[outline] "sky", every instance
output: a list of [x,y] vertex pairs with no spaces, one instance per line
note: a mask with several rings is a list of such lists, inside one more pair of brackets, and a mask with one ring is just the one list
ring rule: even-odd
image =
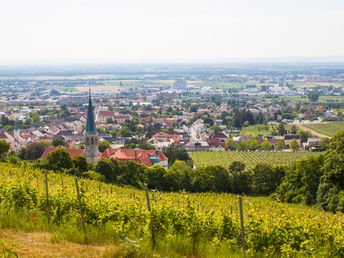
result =
[[208,0],[0,0],[0,64],[55,63],[125,62],[183,60],[226,60],[297,56],[344,56],[344,0],[338,0]]

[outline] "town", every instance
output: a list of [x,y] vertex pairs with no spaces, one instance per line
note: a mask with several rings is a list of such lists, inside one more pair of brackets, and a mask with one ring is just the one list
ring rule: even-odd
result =
[[[114,154],[103,154],[106,149],[118,150],[135,149],[135,155],[130,155],[125,159],[131,159],[149,166],[161,163],[166,169],[169,163],[162,163],[166,157],[162,154],[163,160],[157,159],[153,162],[135,158],[136,152],[151,153],[143,150],[154,150],[159,153],[174,144],[190,152],[215,151],[325,151],[329,136],[312,129],[312,125],[322,125],[326,123],[340,123],[344,118],[342,113],[344,97],[344,72],[342,67],[324,70],[321,66],[305,67],[263,65],[255,70],[248,68],[224,66],[220,69],[209,65],[201,68],[191,66],[183,67],[160,67],[152,64],[149,70],[147,67],[131,67],[119,68],[121,75],[112,75],[108,67],[99,72],[107,75],[86,75],[74,70],[66,70],[59,76],[49,75],[49,71],[34,71],[25,77],[21,74],[12,74],[8,71],[2,69],[0,78],[1,92],[1,138],[10,143],[12,151],[18,154],[21,159],[37,159],[46,156],[45,150],[52,151],[52,147],[66,147],[71,153],[73,157],[77,154],[82,154],[85,146],[85,132],[90,88],[94,107],[94,120],[99,140],[99,149],[103,157],[118,157]],[[174,69],[173,76],[166,71]]]

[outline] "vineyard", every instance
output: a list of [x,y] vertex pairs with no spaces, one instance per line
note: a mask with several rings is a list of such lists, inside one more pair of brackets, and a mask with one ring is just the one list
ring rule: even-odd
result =
[[[49,229],[53,231],[63,228],[75,228],[75,232],[66,239],[75,241],[76,236],[83,235],[82,216],[85,224],[85,239],[92,239],[92,234],[104,241],[110,239],[116,243],[125,243],[126,250],[135,250],[136,254],[148,247],[143,243],[149,243],[151,249],[163,256],[202,256],[227,257],[241,254],[240,224],[237,197],[230,194],[219,194],[211,193],[199,194],[149,192],[151,212],[147,210],[145,191],[129,189],[85,179],[78,179],[81,205],[79,206],[75,177],[61,174],[47,173],[47,182],[42,171],[23,165],[19,167],[1,162],[0,167],[0,228],[8,216],[23,215],[18,224],[25,220],[30,222],[31,230],[35,230],[35,226],[47,221],[48,215],[50,220]],[[344,214],[336,214],[326,213],[310,207],[280,203],[267,198],[243,197],[246,254],[254,256],[313,256],[342,257],[344,253]]]
[[259,163],[268,163],[274,165],[287,165],[297,160],[306,158],[311,155],[314,155],[314,153],[306,152],[279,152],[255,151],[249,152],[227,151],[220,151],[216,152],[193,152],[189,153],[196,167],[202,166],[217,165],[222,166],[226,168],[234,161],[240,161],[244,163],[249,170]]

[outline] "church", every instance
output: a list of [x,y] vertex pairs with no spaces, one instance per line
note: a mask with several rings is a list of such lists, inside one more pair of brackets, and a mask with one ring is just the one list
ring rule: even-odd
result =
[[[167,169],[168,167],[168,159],[161,151],[151,150],[140,150],[118,149],[106,149],[103,154],[99,152],[98,142],[99,138],[99,134],[96,128],[94,109],[92,102],[91,93],[91,89],[89,89],[89,97],[87,115],[87,119],[84,133],[85,147],[86,148],[82,149],[64,148],[70,155],[72,159],[79,155],[84,155],[89,163],[97,162],[101,158],[112,158],[124,161],[132,160],[140,164],[143,164],[149,167],[155,165],[159,165]],[[47,158],[48,154],[59,148],[59,147],[48,147],[44,152],[40,158]]]

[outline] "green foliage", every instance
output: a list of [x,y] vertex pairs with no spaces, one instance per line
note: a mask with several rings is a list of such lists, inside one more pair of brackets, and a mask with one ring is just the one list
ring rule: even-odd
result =
[[40,158],[44,152],[47,146],[45,143],[39,142],[34,142],[36,143],[31,143],[25,147],[22,148],[22,151],[20,151],[20,156],[23,156],[24,154],[24,159],[27,160],[34,160]]
[[154,189],[161,190],[159,191],[167,189],[165,181],[166,171],[164,168],[158,165],[154,165],[154,166],[145,169],[144,175],[145,179],[145,180],[148,184],[148,187]]
[[192,187],[193,191],[198,192],[205,192],[209,191],[216,192],[225,192],[229,191],[230,187],[229,175],[227,171],[227,170],[220,166],[209,166],[207,167],[203,167],[197,168],[194,172],[194,176],[192,182]]
[[325,154],[324,164],[322,169],[323,173],[321,180],[321,184],[318,189],[317,200],[325,210],[331,210],[332,212],[339,211],[344,212],[343,205],[344,176],[344,168],[343,164],[344,156],[344,131],[341,131],[333,137]]
[[235,161],[230,164],[228,171],[230,176],[229,180],[230,184],[230,192],[238,194],[249,193],[251,192],[251,183],[252,179],[251,172],[249,171],[245,171],[245,164],[239,161]]
[[77,169],[78,171],[82,173],[88,171],[88,165],[86,157],[82,155],[78,155],[73,159],[72,164],[73,162],[73,168]]
[[100,174],[104,176],[108,182],[110,182],[114,180],[115,173],[114,175],[113,170],[113,165],[111,161],[108,159],[102,158],[97,162],[96,166],[95,171]]
[[285,173],[285,177],[282,182],[277,189],[274,197],[283,201],[290,202],[301,202],[309,205],[311,204],[315,204],[317,199],[316,195],[322,173],[322,168],[324,160],[324,155],[320,155],[316,157],[312,156],[307,159],[298,161],[294,165],[287,169]]
[[54,137],[52,141],[52,145],[55,147],[56,147],[60,146],[65,147],[66,144],[64,138],[62,137]]
[[48,154],[47,158],[48,168],[53,170],[56,171],[67,170],[72,168],[73,166],[72,160],[68,152],[64,149],[57,149],[52,152]]
[[226,145],[225,145],[228,150],[236,150],[237,146],[236,142],[234,140],[230,139],[229,138],[226,142]]
[[108,141],[100,141],[98,144],[99,151],[102,153],[103,152],[107,149],[110,148],[110,142]]
[[173,164],[168,170],[165,177],[167,188],[166,190],[171,190],[175,191],[186,190],[191,189],[191,178],[193,171],[191,167],[183,161],[178,160],[173,163]]
[[6,141],[4,140],[0,140],[0,158],[1,160],[5,158],[6,155],[10,149],[10,144]]
[[155,148],[152,144],[147,142],[143,139],[138,139],[132,138],[134,139],[127,140],[122,148],[125,149],[137,149],[135,148],[146,150],[155,150]]
[[314,90],[313,89],[310,93],[309,91],[308,97],[311,102],[315,102],[319,99],[319,95],[318,91]]
[[271,150],[273,146],[272,145],[268,140],[264,140],[261,145],[261,149],[264,150]]
[[171,165],[177,160],[181,160],[186,161],[190,159],[189,155],[188,154],[185,149],[177,145],[173,144],[168,147],[163,149],[163,153],[165,154],[168,159],[169,166],[170,165]]
[[290,148],[292,151],[296,151],[300,149],[300,147],[298,141],[296,139],[292,139],[289,144]]
[[248,140],[247,143],[248,146],[250,150],[255,150],[259,149],[259,144],[257,140],[258,139],[252,138]]
[[286,149],[287,147],[284,140],[279,140],[276,145],[276,148],[279,150]]
[[237,150],[240,151],[245,151],[249,149],[249,145],[244,141],[240,141],[237,145]]
[[273,167],[269,164],[261,163],[256,166],[256,167],[252,169],[252,190],[254,193],[265,194],[269,194],[273,193],[280,184],[285,173],[285,168],[283,167]]

